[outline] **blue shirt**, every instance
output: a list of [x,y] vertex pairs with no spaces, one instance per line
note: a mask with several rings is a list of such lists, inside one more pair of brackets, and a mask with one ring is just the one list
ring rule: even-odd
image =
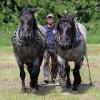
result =
[[55,45],[55,32],[56,34],[55,26],[54,26],[50,28],[49,29],[48,25],[45,25],[44,27],[46,30],[47,35],[46,36],[46,45],[51,47],[51,46]]

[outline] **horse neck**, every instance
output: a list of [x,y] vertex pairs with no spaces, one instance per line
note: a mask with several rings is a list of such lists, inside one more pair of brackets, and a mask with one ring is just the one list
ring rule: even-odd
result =
[[76,28],[74,23],[73,27],[71,39],[72,41],[73,42],[76,36]]
[[33,19],[33,21],[32,32],[33,36],[32,37],[36,38],[37,36],[37,24],[35,19]]
[[75,36],[76,34],[76,29],[75,22],[73,25],[72,36]]
[[33,26],[33,30],[37,30],[37,22],[35,18],[34,19],[33,23],[34,21]]

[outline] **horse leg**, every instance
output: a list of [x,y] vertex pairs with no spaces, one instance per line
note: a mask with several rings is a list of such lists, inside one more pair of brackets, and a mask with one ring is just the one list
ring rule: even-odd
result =
[[27,64],[27,69],[30,75],[30,88],[31,88],[32,76],[32,72],[33,64]]
[[26,89],[25,82],[25,76],[24,65],[23,64],[19,64],[20,73],[20,77],[22,81],[22,93],[26,93]]
[[42,60],[38,58],[36,58],[35,60],[34,58],[33,65],[31,76],[31,80],[30,84],[31,88],[38,89],[38,78],[40,71],[40,66],[42,62]]
[[58,69],[58,65],[57,56],[53,54],[52,56],[51,54],[51,81],[54,82],[55,82],[55,80],[57,76]]
[[74,78],[73,89],[73,90],[77,90],[78,89],[78,85],[81,84],[81,78],[80,73],[81,63],[76,63],[75,61],[75,67],[73,71]]
[[59,55],[57,58],[58,60],[59,68],[60,78],[59,76],[60,80],[60,84],[62,88],[65,88],[66,82],[66,73],[65,66],[65,62]]
[[65,67],[67,78],[66,87],[69,88],[71,87],[70,74],[70,64],[69,66],[68,62],[65,63]]

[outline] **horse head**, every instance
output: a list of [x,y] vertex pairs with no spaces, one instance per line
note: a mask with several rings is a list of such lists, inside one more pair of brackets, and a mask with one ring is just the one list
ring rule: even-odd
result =
[[34,15],[35,11],[35,9],[30,8],[26,7],[22,9],[20,15],[20,30],[19,31],[20,39],[24,41],[29,41],[29,39],[31,39],[33,31],[33,29],[36,29],[37,27],[37,25],[36,20]]
[[75,33],[76,29],[75,31],[76,27],[75,29],[74,17],[66,13],[62,16],[60,16],[60,18],[57,24],[57,35],[58,37],[57,38],[58,42],[62,49],[68,49],[71,43],[73,36],[74,38]]

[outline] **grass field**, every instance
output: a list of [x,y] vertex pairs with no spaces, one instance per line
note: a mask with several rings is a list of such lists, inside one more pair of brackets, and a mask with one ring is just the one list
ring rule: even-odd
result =
[[[26,72],[26,84],[28,89],[27,90],[27,95],[23,96],[21,93],[21,81],[19,77],[19,70],[17,65],[16,62],[15,58],[13,54],[12,47],[10,46],[0,46],[0,100],[74,100],[100,100],[100,45],[94,45],[90,44],[92,45],[88,45],[88,49],[89,61],[91,69],[93,84],[91,87],[89,84],[88,73],[87,64],[85,60],[81,69],[81,74],[83,82],[81,87],[80,88],[78,92],[70,91],[65,93],[67,93],[66,95],[62,94],[60,86],[41,86],[39,87],[39,91],[35,92],[34,93],[30,91],[29,86],[29,76],[27,72],[27,70],[25,70]],[[39,83],[43,82],[43,78],[42,65],[41,68],[41,72],[39,78]],[[71,80],[73,81],[72,71],[71,74]],[[71,65],[73,65],[72,63]],[[73,68],[72,66],[71,68]]]

